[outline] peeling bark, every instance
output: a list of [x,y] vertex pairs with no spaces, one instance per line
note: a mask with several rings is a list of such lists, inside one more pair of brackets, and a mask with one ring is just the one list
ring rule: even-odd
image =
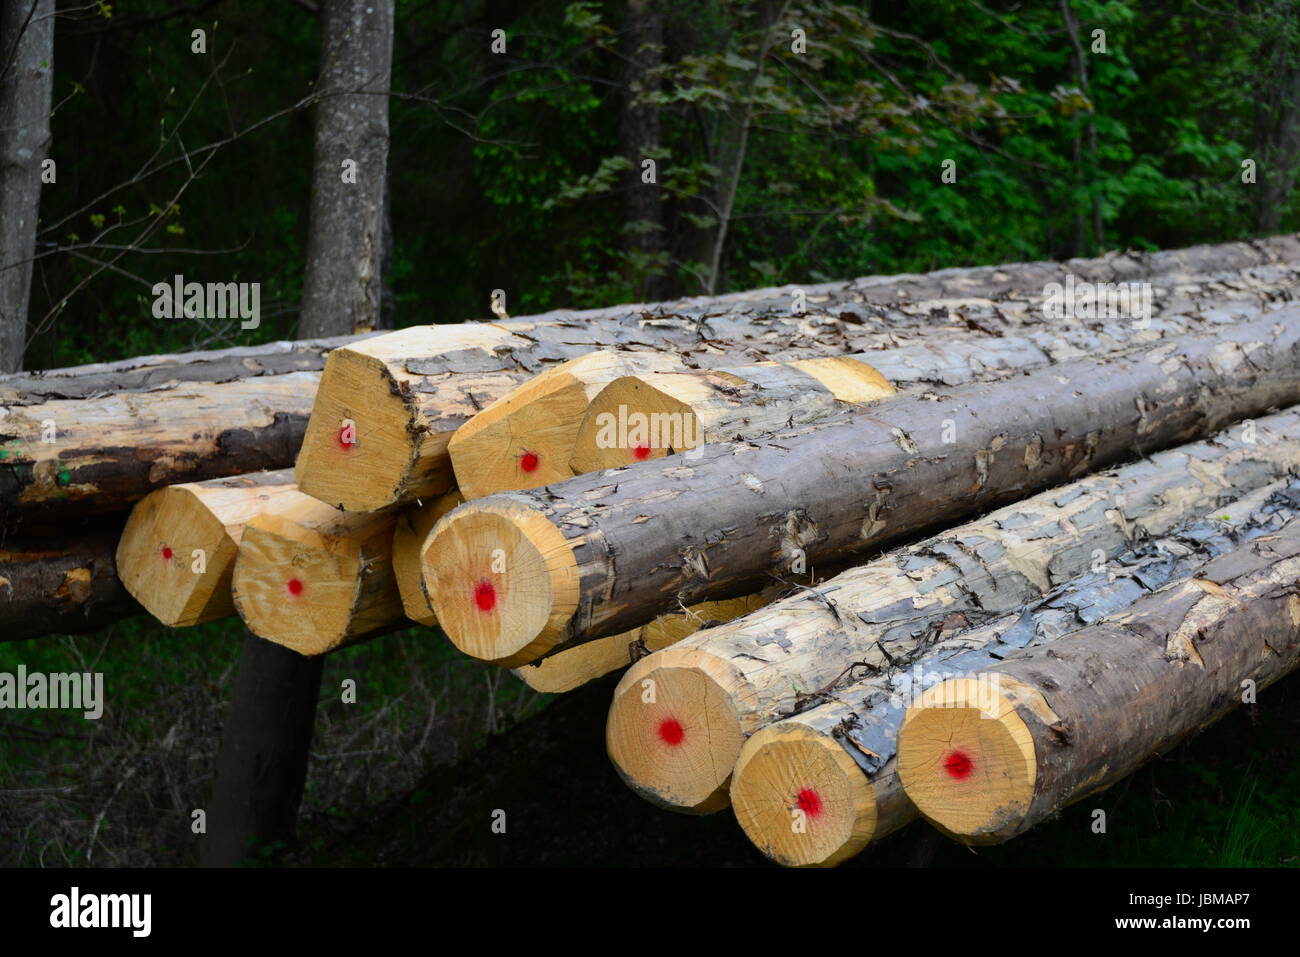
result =
[[[1300,522],[1292,521],[1276,533],[1256,539],[1212,560],[1192,578],[1174,583],[1136,602],[1132,608],[1049,645],[1026,649],[978,673],[995,698],[988,724],[1008,729],[1021,753],[1017,768],[1005,768],[1012,783],[1003,800],[987,801],[977,786],[952,799],[952,811],[942,810],[933,802],[944,795],[931,785],[924,799],[913,785],[932,779],[918,733],[931,702],[949,688],[950,681],[934,687],[908,713],[900,733],[899,774],[907,792],[925,815],[965,842],[985,844],[1004,841],[1055,815],[1059,810],[1118,781],[1242,703],[1246,681],[1261,690],[1300,664]],[[996,753],[976,754],[974,761],[988,760],[991,774],[1006,764]],[[963,707],[944,709],[959,720]]]
[[[917,811],[904,794],[896,772],[898,733],[906,707],[924,690],[948,678],[975,673],[1027,648],[1035,648],[1079,631],[1132,606],[1140,598],[1174,582],[1190,579],[1214,558],[1246,542],[1276,533],[1300,512],[1300,480],[1286,479],[1252,492],[1164,536],[1137,540],[1131,547],[1109,558],[1103,571],[1090,571],[1064,582],[1020,610],[945,638],[944,634],[967,625],[969,617],[986,615],[986,610],[970,604],[941,618],[929,616],[935,627],[935,643],[895,657],[903,666],[897,670],[865,664],[853,670],[873,672],[811,698],[814,706],[768,726],[746,744],[745,753],[797,726],[841,747],[871,784],[875,813],[868,839],[873,843],[917,817]],[[733,803],[745,786],[738,775],[732,786]],[[763,850],[763,835],[748,831]],[[845,854],[850,856],[865,847],[865,841]]]
[[753,591],[755,583],[784,570],[791,554],[803,554],[809,566],[847,558],[1133,456],[1205,435],[1237,419],[1300,401],[1300,322],[1295,311],[1282,311],[1273,319],[1234,326],[1215,335],[1179,337],[1144,352],[1074,362],[994,383],[881,402],[862,413],[777,436],[692,453],[582,476],[539,490],[506,493],[467,504],[446,518],[440,529],[477,507],[497,503],[542,516],[569,540],[579,585],[578,610],[561,630],[537,635],[536,655],[630,629],[675,606]]

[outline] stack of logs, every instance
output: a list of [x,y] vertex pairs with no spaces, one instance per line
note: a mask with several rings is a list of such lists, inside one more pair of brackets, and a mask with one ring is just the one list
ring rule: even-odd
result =
[[[538,691],[565,692],[625,667],[607,719],[608,754],[629,786],[659,807],[704,814],[730,806],[754,845],[783,865],[837,864],[920,815],[964,843],[1005,841],[1118,778],[1234,706],[1243,681],[1271,683],[1300,661],[1300,407],[1300,312],[1290,301],[1300,269],[1300,239],[1284,238],[1134,256],[961,270],[481,323],[428,326],[365,337],[158,357],[0,378],[0,615],[7,639],[93,629],[141,610],[177,628],[237,614],[258,637],[310,658],[417,623],[440,628],[464,654],[509,669]],[[1089,283],[1145,283],[1150,314],[1109,317]],[[1092,303],[1049,319],[1053,283]]]

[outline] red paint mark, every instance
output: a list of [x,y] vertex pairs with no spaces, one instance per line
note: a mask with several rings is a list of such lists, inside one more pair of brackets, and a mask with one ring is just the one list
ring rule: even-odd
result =
[[635,447],[633,454],[637,460],[643,460],[649,457],[651,450],[650,446],[643,444]]
[[797,797],[798,808],[804,812],[807,816],[816,818],[821,813],[822,807],[822,802],[820,796],[815,790],[809,789],[805,789],[800,791]]
[[349,426],[344,426],[340,428],[338,435],[338,443],[341,448],[346,449],[351,449],[355,444],[355,433],[353,428]]
[[667,719],[660,723],[658,730],[659,737],[667,744],[671,746],[675,746],[681,743],[684,737],[684,730],[679,722],[674,719]]
[[293,595],[297,596],[303,592],[304,586],[302,582],[298,579],[295,578],[288,581],[287,586],[288,591]]
[[539,462],[539,458],[537,454],[532,452],[525,452],[520,459],[520,466],[523,471],[529,473],[533,472],[538,468]]
[[486,612],[491,611],[494,607],[497,600],[497,596],[495,588],[491,582],[483,581],[476,586],[474,596],[476,605],[481,611]]
[[944,766],[949,775],[957,779],[963,779],[969,776],[973,770],[973,762],[967,754],[961,751],[951,751],[944,760]]
[[169,546],[163,545],[161,552],[162,558],[167,561],[169,561],[173,558],[174,552]]

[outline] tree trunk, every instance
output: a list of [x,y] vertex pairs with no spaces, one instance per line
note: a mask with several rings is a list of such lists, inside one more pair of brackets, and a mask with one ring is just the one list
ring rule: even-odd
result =
[[[1235,545],[1274,533],[1300,511],[1300,481],[1286,479],[1259,489],[1161,538],[1141,540],[1097,570],[1070,580],[1016,612],[923,649],[915,663],[896,671],[888,669],[826,692],[824,703],[760,729],[747,740],[736,763],[729,795],[738,820],[756,846],[779,863],[795,866],[838,864],[914,819],[918,813],[904,794],[896,773],[897,738],[905,707],[925,689],[945,679],[979,671],[1021,649],[1061,638],[1129,607],[1143,595],[1197,573],[1212,558]],[[805,816],[796,829],[792,810],[803,809]]]
[[299,334],[307,338],[374,330],[381,326],[383,215],[389,134],[388,107],[394,24],[394,0],[321,0],[321,60],[316,89],[312,198]]
[[205,837],[199,850],[203,866],[235,867],[265,852],[281,850],[294,844],[297,814],[303,791],[324,659],[305,657],[248,633],[245,639],[218,755]]
[[628,0],[626,6],[625,35],[625,65],[623,79],[623,108],[620,130],[620,150],[631,165],[627,176],[623,241],[631,275],[640,279],[637,297],[647,300],[662,299],[667,284],[663,260],[665,246],[661,189],[657,180],[652,183],[642,183],[642,161],[660,147],[660,110],[658,105],[642,100],[658,93],[661,84],[655,72],[661,62],[663,37],[663,14],[657,7],[656,0]]
[[152,493],[135,506],[125,526],[116,553],[117,569],[125,587],[151,615],[168,627],[190,626],[236,614],[231,593],[231,580],[237,549],[246,523],[258,515],[279,513],[310,497],[298,492],[290,469],[169,486]]
[[1258,172],[1257,203],[1257,229],[1264,234],[1278,231],[1287,199],[1294,187],[1300,154],[1300,47],[1294,41],[1294,19],[1300,12],[1300,6],[1292,0],[1282,0],[1265,7],[1255,25],[1270,32],[1263,45],[1268,54],[1268,64],[1261,72],[1261,89],[1257,90],[1255,113],[1255,150]]
[[54,0],[7,0],[0,12],[0,374],[22,369],[42,178],[42,164],[49,152],[53,78]]
[[770,20],[761,12],[762,32],[754,73],[736,122],[735,141],[731,147],[724,179],[719,184],[717,210],[719,220],[710,249],[710,259],[706,290],[711,295],[716,292],[722,269],[722,258],[734,210],[735,201],[747,154],[748,140],[753,117],[754,97],[766,65],[766,59],[773,40],[772,27],[781,19],[788,4],[783,4],[776,16]]
[[[946,636],[1037,600],[1054,585],[1086,572],[1095,561],[1116,555],[1141,534],[1163,535],[1180,523],[1207,514],[1215,505],[1285,476],[1300,457],[1300,410],[1261,420],[1269,448],[1226,434],[1026,499],[839,576],[800,596],[776,603],[736,623],[702,633],[638,663],[623,679],[611,708],[608,732],[610,754],[630,785],[649,800],[680,810],[716,810],[727,802],[726,783],[745,737],[766,724],[816,703],[855,666],[858,671],[903,665]],[[656,744],[656,724],[670,718],[688,729],[708,726],[709,734],[690,733],[672,750]],[[647,681],[658,690],[656,708],[647,707],[638,693]]]
[[[1290,309],[1213,334],[1178,337],[1144,353],[1073,362],[993,383],[960,387],[940,396],[899,397],[838,421],[767,438],[629,466],[614,475],[594,472],[539,490],[505,493],[468,503],[442,520],[425,551],[425,584],[439,621],[452,640],[468,653],[514,666],[581,642],[627,630],[681,604],[744,594],[798,560],[813,564],[841,560],[1141,453],[1198,437],[1240,418],[1300,401],[1300,310]],[[464,601],[480,578],[490,579],[504,596],[497,614],[483,617]],[[536,587],[512,589],[510,571],[526,567],[545,577]],[[456,562],[431,563],[430,555],[456,555]]]
[[1282,531],[1237,548],[1209,563],[1195,576],[1138,601],[1131,609],[1043,648],[1027,649],[970,677],[949,679],[929,689],[908,711],[899,734],[897,773],[907,795],[933,824],[966,844],[993,844],[1015,837],[1073,803],[1110,786],[1223,715],[1296,667],[1300,660],[1300,522],[1292,521]]

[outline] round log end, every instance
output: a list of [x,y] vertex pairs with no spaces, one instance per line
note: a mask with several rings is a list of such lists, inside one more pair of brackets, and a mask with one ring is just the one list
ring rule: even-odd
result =
[[872,783],[836,740],[796,722],[784,721],[759,730],[744,744],[734,769],[730,793],[732,807],[741,826],[753,844],[768,857],[785,866],[833,866],[859,853],[874,837],[877,817],[877,807]]
[[152,493],[136,504],[125,526],[117,548],[116,561],[119,576],[125,588],[152,615],[166,626],[185,627],[231,615],[235,612],[230,590],[232,568],[237,546],[221,521],[185,486],[171,486]]
[[1015,834],[1033,802],[1037,771],[1036,751],[1029,729],[1016,710],[1012,693],[999,687],[996,674],[950,679],[928,689],[908,710],[899,733],[897,765],[899,779],[908,797],[924,817],[959,841],[970,844],[995,844]]
[[233,574],[233,592],[236,609],[252,633],[309,657],[324,654],[348,642],[362,571],[361,552],[356,542],[346,536],[326,535],[280,516],[258,516],[247,525],[241,540]]
[[588,397],[585,382],[560,366],[526,382],[473,417],[454,433],[448,447],[459,490],[470,500],[503,491],[536,488],[574,475],[570,464],[575,436],[587,406]]
[[644,658],[627,672],[615,691],[605,733],[608,754],[626,783],[641,796],[660,807],[684,813],[711,814],[728,806],[731,773],[744,741],[744,731],[734,692],[735,680],[726,664],[692,649],[673,647]]
[[621,377],[610,382],[591,401],[575,436],[572,458],[572,469],[579,474],[624,466],[697,447],[704,442],[703,423],[689,404],[655,383],[657,379],[664,384],[679,378],[672,373],[646,373]]
[[375,511],[403,499],[418,457],[420,442],[427,438],[416,426],[416,413],[380,359],[344,348],[335,350],[329,355],[296,463],[295,478],[301,491],[333,506],[350,511]]
[[507,667],[517,667],[542,657],[562,641],[577,606],[579,594],[578,570],[571,543],[542,513],[525,504],[509,500],[485,499],[462,505],[439,521],[427,538],[421,556],[423,586],[436,618],[453,643],[468,655]]

